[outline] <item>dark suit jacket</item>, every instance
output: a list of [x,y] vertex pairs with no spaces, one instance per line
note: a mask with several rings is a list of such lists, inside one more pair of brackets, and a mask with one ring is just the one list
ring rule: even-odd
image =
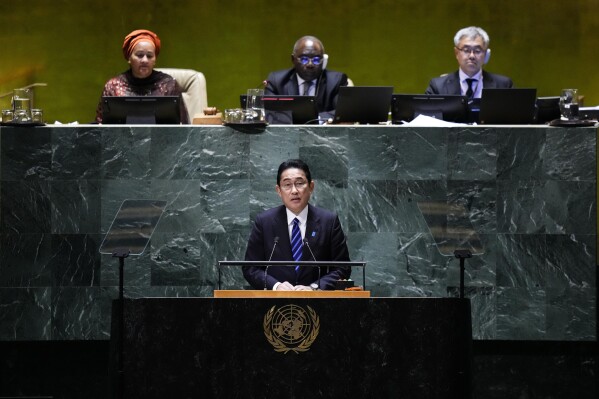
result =
[[[340,86],[347,86],[347,76],[343,73],[327,70],[325,69],[318,81],[316,89],[317,108],[319,113],[335,111]],[[300,95],[295,69],[291,69],[283,70],[270,73],[267,79],[268,82],[265,88],[265,94],[276,95]]]
[[[425,94],[461,95],[461,90],[459,77],[459,73],[457,70],[456,72],[432,79],[429,84],[429,87],[426,89]],[[513,87],[513,83],[511,79],[505,76],[490,73],[483,70],[483,88],[509,88]]]
[[[345,238],[338,216],[334,213],[324,209],[309,205],[305,237],[314,255],[314,260],[308,248],[304,246],[302,253],[302,261],[349,261],[349,254]],[[270,209],[258,215],[251,231],[245,256],[245,260],[252,261],[268,260],[273,249],[275,237],[280,238],[271,257],[273,261],[284,261],[293,260],[285,206],[281,206]],[[318,283],[318,267],[303,267],[297,275],[294,266],[270,266],[265,274],[265,267],[243,267],[244,276],[254,289],[272,289],[275,283],[287,281],[294,285],[303,285],[308,286],[312,283]],[[349,278],[351,270],[337,267],[320,267],[320,289],[333,289],[336,280]]]

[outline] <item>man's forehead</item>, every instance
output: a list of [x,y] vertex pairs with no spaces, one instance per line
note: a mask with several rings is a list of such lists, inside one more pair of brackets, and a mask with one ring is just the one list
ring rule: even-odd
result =
[[297,49],[299,53],[312,52],[317,51],[315,52],[319,52],[321,49],[319,43],[313,40],[307,39],[309,40],[306,40],[301,43],[300,44]]
[[281,180],[288,180],[301,178],[305,179],[306,175],[304,171],[300,169],[292,168],[283,171],[281,176]]
[[484,46],[484,42],[482,37],[478,36],[474,38],[468,37],[469,36],[465,36],[460,39],[460,44],[468,44],[472,46],[478,45],[478,46],[482,47]]

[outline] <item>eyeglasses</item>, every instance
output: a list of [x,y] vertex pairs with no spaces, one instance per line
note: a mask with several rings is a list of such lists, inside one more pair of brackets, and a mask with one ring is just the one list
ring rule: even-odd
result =
[[294,187],[298,190],[302,190],[308,185],[307,181],[297,181],[293,183],[291,182],[286,182],[280,185],[281,189],[285,191],[291,191]]
[[306,56],[300,56],[302,57],[297,57],[297,59],[302,65],[306,65],[311,61],[313,65],[317,65],[316,66],[320,65],[323,61],[323,57],[319,56],[310,57]]
[[482,48],[478,47],[470,48],[472,47],[465,47],[461,48],[455,47],[461,52],[466,56],[470,55],[470,53],[472,53],[476,56],[479,56],[484,53],[484,50]]

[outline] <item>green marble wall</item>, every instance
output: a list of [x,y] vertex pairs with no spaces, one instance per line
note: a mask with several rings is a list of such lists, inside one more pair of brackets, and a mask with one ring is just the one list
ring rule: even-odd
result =
[[[240,131],[222,126],[191,127],[89,126],[27,128],[0,127],[0,340],[46,340],[109,339],[110,301],[118,295],[118,261],[97,251],[122,201],[128,198],[166,199],[168,205],[145,254],[125,260],[125,295],[130,298],[211,296],[217,283],[217,261],[242,259],[251,225],[257,213],[281,203],[274,190],[277,167],[283,159],[302,157],[311,167],[316,186],[311,202],[337,212],[347,237],[351,260],[368,261],[366,283],[374,297],[442,297],[458,295],[459,269],[456,258],[441,256],[417,205],[417,201],[438,201],[465,206],[484,247],[484,254],[467,260],[466,294],[472,301],[473,337],[486,340],[596,341],[596,151],[596,128],[499,127],[414,128],[397,126],[270,126],[264,131]],[[224,288],[241,288],[245,283],[239,269],[229,268],[223,272]],[[353,275],[361,283],[360,272]]]
[[[184,0],[103,0],[30,0],[23,3],[0,1],[0,94],[30,83],[47,82],[49,87],[37,89],[37,105],[45,110],[47,120],[90,122],[105,80],[127,68],[120,49],[123,37],[133,29],[144,27],[157,31],[163,40],[163,50],[159,58],[159,66],[197,69],[205,73],[208,83],[209,104],[223,108],[237,105],[239,94],[261,82],[269,71],[288,67],[291,48],[296,39],[305,34],[315,34],[323,40],[330,58],[329,68],[346,72],[357,85],[393,85],[396,92],[424,92],[430,78],[457,69],[452,48],[452,37],[459,28],[473,24],[483,26],[490,34],[493,54],[487,70],[511,76],[518,87],[537,87],[540,96],[556,95],[563,87],[577,87],[586,97],[586,105],[599,105],[599,76],[596,72],[595,54],[599,48],[598,21],[599,0],[564,1],[560,0],[505,0],[501,1],[473,0],[336,0],[326,1],[306,0],[204,1]],[[7,107],[7,98],[0,100],[0,107]]]

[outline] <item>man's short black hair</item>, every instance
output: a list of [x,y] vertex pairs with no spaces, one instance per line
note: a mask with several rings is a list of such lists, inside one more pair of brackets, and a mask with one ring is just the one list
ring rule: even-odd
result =
[[311,175],[308,165],[299,159],[289,159],[280,164],[277,174],[277,185],[279,185],[282,173],[286,170],[292,168],[296,168],[304,171],[305,174],[308,181],[308,183],[312,182]]

